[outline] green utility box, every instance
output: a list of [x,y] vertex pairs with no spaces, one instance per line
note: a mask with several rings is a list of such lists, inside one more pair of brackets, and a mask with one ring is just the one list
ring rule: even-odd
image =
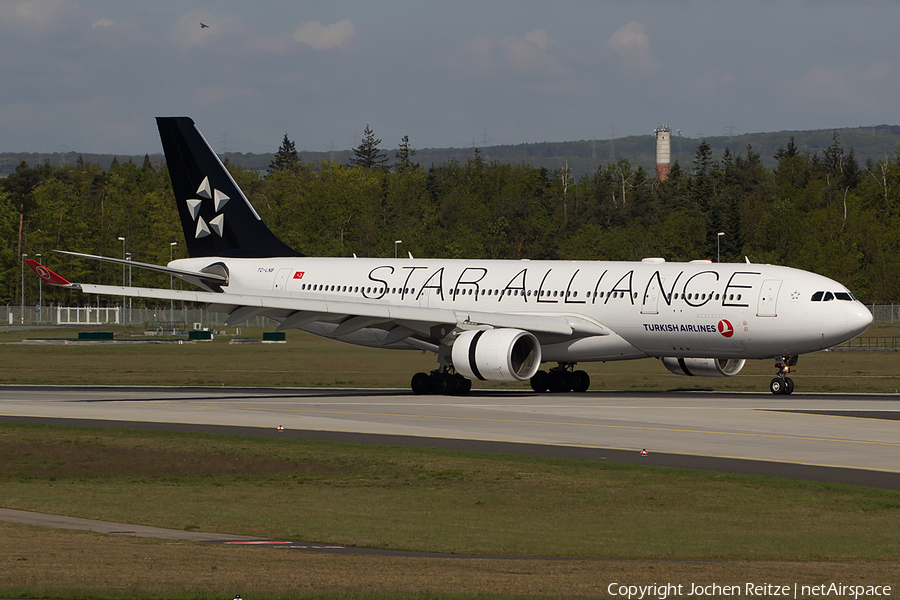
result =
[[78,332],[78,340],[83,341],[89,341],[112,340],[115,338],[113,332],[99,331],[87,331],[85,332]]
[[268,332],[263,332],[263,342],[286,342],[285,332],[281,331],[272,331]]
[[192,330],[188,332],[188,341],[212,341],[212,332],[203,330]]

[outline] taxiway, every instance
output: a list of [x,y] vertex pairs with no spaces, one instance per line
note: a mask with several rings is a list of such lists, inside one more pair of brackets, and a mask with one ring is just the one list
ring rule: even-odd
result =
[[0,391],[0,422],[61,422],[126,427],[155,428],[422,445],[488,451],[550,455],[774,475],[900,489],[900,408],[898,396],[796,394],[781,397],[768,394],[667,392],[590,392],[583,394],[539,395],[531,392],[477,390],[465,397],[417,396],[401,390],[114,387],[1,386]]

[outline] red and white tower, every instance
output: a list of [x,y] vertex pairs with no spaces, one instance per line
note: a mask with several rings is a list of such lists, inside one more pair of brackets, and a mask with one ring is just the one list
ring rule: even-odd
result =
[[664,181],[668,176],[670,168],[671,144],[671,130],[669,126],[663,125],[655,130],[656,138],[656,172],[658,181]]

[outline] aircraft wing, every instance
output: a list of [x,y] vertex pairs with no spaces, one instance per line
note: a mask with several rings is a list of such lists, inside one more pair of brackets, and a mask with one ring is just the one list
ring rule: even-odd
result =
[[[369,320],[368,325],[361,325],[358,329],[374,324],[392,321],[400,325],[404,322],[414,322],[429,328],[438,325],[451,325],[465,330],[504,327],[517,328],[533,332],[566,336],[609,335],[610,331],[600,323],[581,315],[563,314],[555,315],[511,312],[500,314],[462,310],[380,304],[375,302],[340,301],[309,299],[278,295],[242,294],[85,284],[69,284],[74,288],[93,294],[171,300],[211,304],[234,316],[228,320],[236,323],[251,316],[260,315],[297,322],[305,316],[316,316],[318,320],[341,323],[354,318],[353,326]],[[348,326],[343,331],[349,333],[356,330]]]
[[[555,314],[520,312],[491,313],[461,309],[383,304],[371,301],[345,300],[324,300],[286,295],[183,290],[72,283],[35,261],[30,259],[26,263],[48,284],[67,287],[91,294],[181,301],[211,304],[210,309],[229,314],[226,324],[235,324],[257,315],[270,317],[281,322],[279,329],[298,327],[317,320],[339,325],[332,335],[338,337],[375,325],[391,331],[402,328],[385,340],[392,342],[417,334],[426,337],[442,337],[447,333],[437,334],[433,328],[442,326],[464,330],[500,328],[514,328],[532,332],[539,337],[561,338],[610,335],[610,330],[598,322],[583,315],[561,313]],[[209,275],[212,284],[219,286],[225,278],[215,274],[197,273],[150,265],[160,272],[180,273],[184,280]],[[108,262],[138,266],[144,264],[102,257]],[[73,253],[66,253],[93,258],[101,258]]]

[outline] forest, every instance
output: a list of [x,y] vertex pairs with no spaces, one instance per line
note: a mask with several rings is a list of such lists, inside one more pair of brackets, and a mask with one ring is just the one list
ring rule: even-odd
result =
[[[836,132],[830,145],[819,154],[799,149],[791,136],[776,150],[770,168],[752,148],[728,149],[717,160],[703,139],[689,164],[674,163],[666,180],[624,159],[607,163],[577,178],[564,165],[556,169],[486,160],[476,148],[469,158],[421,167],[406,138],[390,161],[371,134],[354,152],[349,164],[301,161],[287,136],[266,172],[227,163],[232,175],[268,226],[290,246],[309,256],[393,257],[397,239],[402,257],[510,259],[625,260],[660,257],[669,261],[710,260],[780,264],[816,272],[845,284],[863,303],[900,303],[900,149],[879,162],[867,159],[862,165]],[[0,182],[0,302],[18,305],[22,294],[22,254],[35,258],[74,282],[121,283],[122,268],[54,253],[55,249],[118,257],[128,254],[134,261],[165,264],[171,257],[184,257],[183,237],[165,164],[145,158],[142,164],[113,161],[108,169],[79,159],[75,165],[22,164]],[[85,304],[88,298],[71,290],[42,287],[43,303]],[[168,277],[134,268],[133,285],[168,287]],[[38,277],[25,272],[25,305],[38,303]]]

